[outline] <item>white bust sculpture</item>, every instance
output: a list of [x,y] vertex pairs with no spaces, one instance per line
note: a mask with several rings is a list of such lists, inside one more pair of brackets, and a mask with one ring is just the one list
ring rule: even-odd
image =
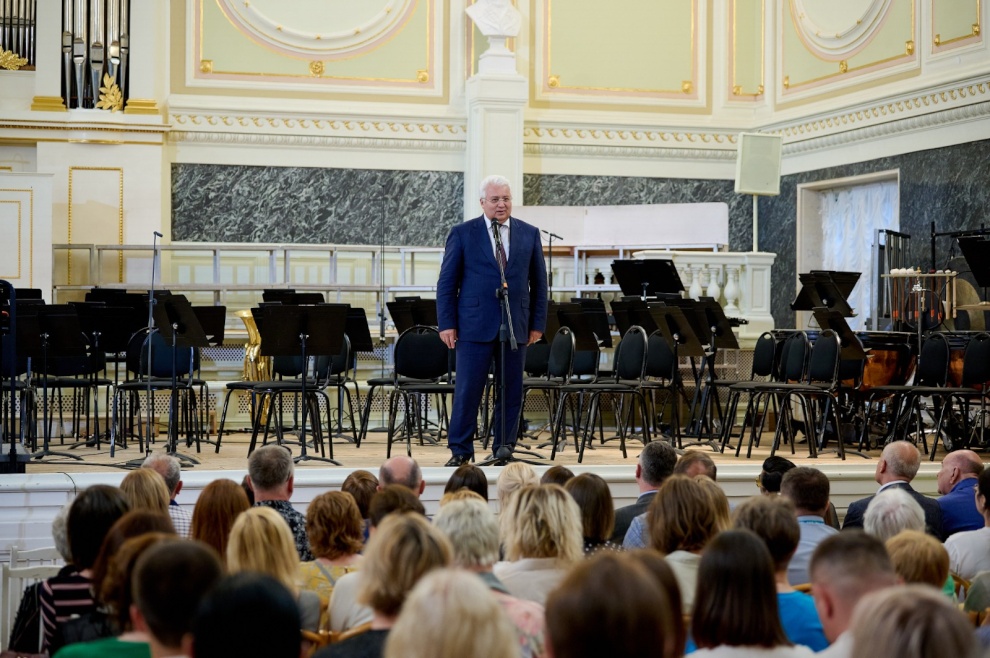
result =
[[466,12],[484,36],[506,38],[518,36],[521,22],[521,16],[518,10],[513,6],[509,0],[478,0],[466,8]]

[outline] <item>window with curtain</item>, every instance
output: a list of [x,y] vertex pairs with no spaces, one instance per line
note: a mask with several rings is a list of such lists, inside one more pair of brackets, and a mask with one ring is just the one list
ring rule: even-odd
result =
[[876,229],[899,230],[897,180],[890,180],[821,191],[820,216],[821,220],[823,269],[859,272],[863,274],[849,298],[849,302],[856,312],[856,317],[848,318],[848,325],[856,331],[866,329],[867,319],[871,312],[870,302],[871,294],[870,285],[871,252]]

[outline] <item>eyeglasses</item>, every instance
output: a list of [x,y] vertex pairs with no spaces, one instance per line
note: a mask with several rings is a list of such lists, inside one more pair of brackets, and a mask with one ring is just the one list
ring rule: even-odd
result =
[[486,198],[489,203],[493,204],[498,204],[500,201],[507,204],[511,202],[512,199],[511,196],[504,196],[500,197],[496,196]]

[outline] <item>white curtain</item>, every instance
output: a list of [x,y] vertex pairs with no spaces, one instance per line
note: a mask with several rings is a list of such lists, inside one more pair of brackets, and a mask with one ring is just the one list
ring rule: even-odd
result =
[[847,320],[853,330],[865,330],[867,318],[871,313],[871,253],[875,230],[880,229],[899,230],[897,181],[892,180],[855,186],[825,190],[821,193],[821,216],[823,269],[830,270],[861,272],[862,276],[850,296],[848,301],[858,315]]

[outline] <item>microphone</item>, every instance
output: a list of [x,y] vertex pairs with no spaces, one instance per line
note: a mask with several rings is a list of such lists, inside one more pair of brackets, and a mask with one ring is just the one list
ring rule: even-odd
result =
[[162,238],[163,236],[162,232],[154,231],[154,235],[159,238]]
[[562,237],[552,232],[542,229],[540,231],[551,238],[560,240],[564,239]]

